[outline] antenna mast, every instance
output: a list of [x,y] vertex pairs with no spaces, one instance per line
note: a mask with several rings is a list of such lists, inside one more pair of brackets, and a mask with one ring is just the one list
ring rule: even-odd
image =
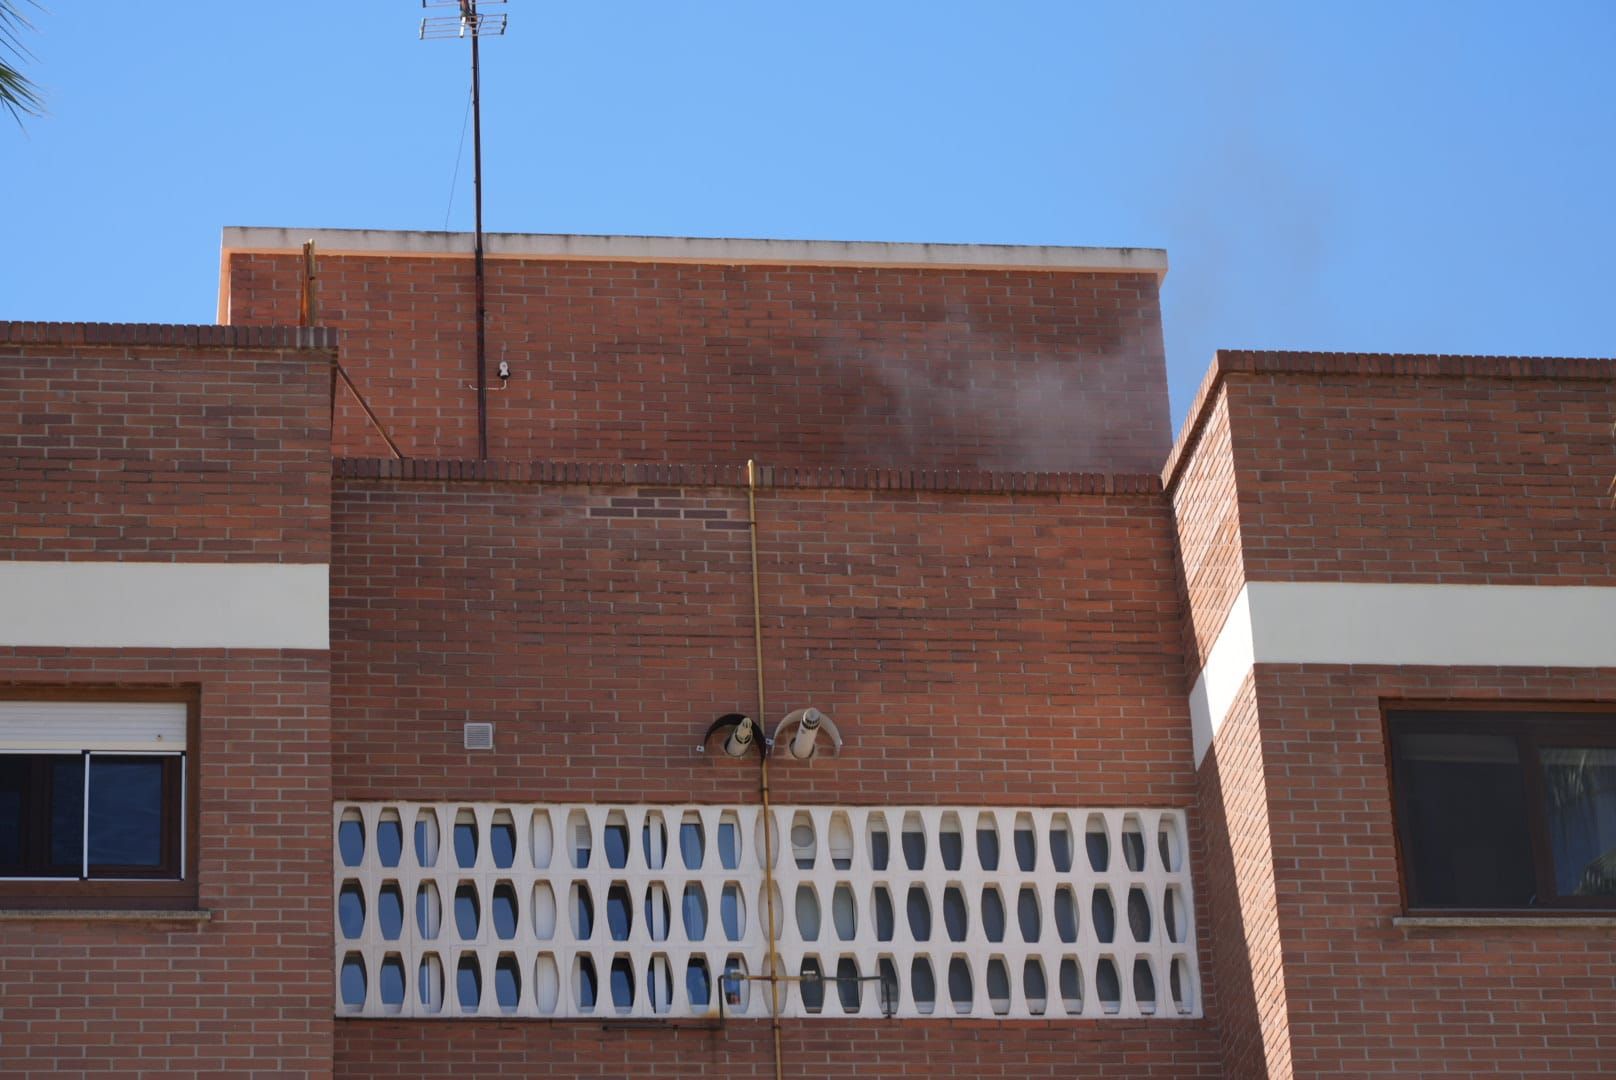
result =
[[[475,219],[474,248],[478,453],[479,459],[488,459],[486,361],[486,325],[480,121],[480,73],[479,40],[482,36],[504,36],[507,14],[486,15],[478,11],[479,0],[423,0],[422,7],[458,7],[459,15],[422,18],[419,35],[422,40],[469,36],[471,47],[472,100],[474,140],[474,187]],[[506,0],[480,0],[483,5],[505,4]]]

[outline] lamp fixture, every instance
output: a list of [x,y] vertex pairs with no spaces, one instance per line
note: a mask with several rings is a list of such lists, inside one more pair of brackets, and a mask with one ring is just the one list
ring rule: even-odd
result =
[[789,738],[784,747],[790,756],[799,760],[810,760],[817,752],[820,731],[828,734],[833,751],[839,751],[844,740],[830,718],[815,708],[808,707],[789,712],[776,727],[772,735],[764,735],[761,740],[757,738],[758,726],[752,718],[742,713],[730,713],[719,717],[709,726],[697,748],[697,753],[704,753],[715,735],[722,731],[728,733],[722,745],[725,755],[736,758],[746,757],[755,745],[761,756],[768,757],[781,740]]

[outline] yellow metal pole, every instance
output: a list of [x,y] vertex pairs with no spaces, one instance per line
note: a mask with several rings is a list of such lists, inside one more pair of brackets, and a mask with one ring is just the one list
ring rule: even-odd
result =
[[763,821],[765,900],[767,931],[767,973],[775,1080],[783,1080],[783,1061],[779,1012],[779,986],[781,979],[777,949],[777,922],[775,906],[773,822],[770,800],[769,773],[769,753],[764,671],[758,550],[758,527],[755,498],[758,471],[755,459],[747,461],[748,517],[750,544],[755,661],[757,684],[757,721],[762,739],[760,786]]

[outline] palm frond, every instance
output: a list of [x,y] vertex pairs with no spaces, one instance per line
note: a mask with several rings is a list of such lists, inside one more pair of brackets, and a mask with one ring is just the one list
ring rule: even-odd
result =
[[42,101],[37,86],[21,73],[15,63],[33,58],[22,42],[21,32],[32,28],[32,24],[24,17],[14,0],[0,0],[0,103],[20,125],[24,115],[35,116],[41,115]]

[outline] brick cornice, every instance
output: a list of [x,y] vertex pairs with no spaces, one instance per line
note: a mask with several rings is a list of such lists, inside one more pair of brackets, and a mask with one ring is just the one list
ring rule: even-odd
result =
[[1303,375],[1374,378],[1478,378],[1528,380],[1616,382],[1616,359],[1600,358],[1361,353],[1305,351],[1219,350],[1198,390],[1161,474],[1163,490],[1172,490],[1210,412],[1220,386],[1229,376]]
[[[696,487],[746,487],[745,465],[722,466],[651,463],[358,458],[335,458],[333,463],[334,477],[339,480],[458,481],[525,484]],[[894,468],[806,468],[762,466],[759,471],[760,488],[904,491],[1003,494],[1066,494],[1156,497],[1161,493],[1161,478],[1151,474],[1056,473]]]
[[324,353],[337,350],[338,330],[328,327],[255,326],[127,323],[0,321],[0,346],[140,347],[281,350],[315,350]]

